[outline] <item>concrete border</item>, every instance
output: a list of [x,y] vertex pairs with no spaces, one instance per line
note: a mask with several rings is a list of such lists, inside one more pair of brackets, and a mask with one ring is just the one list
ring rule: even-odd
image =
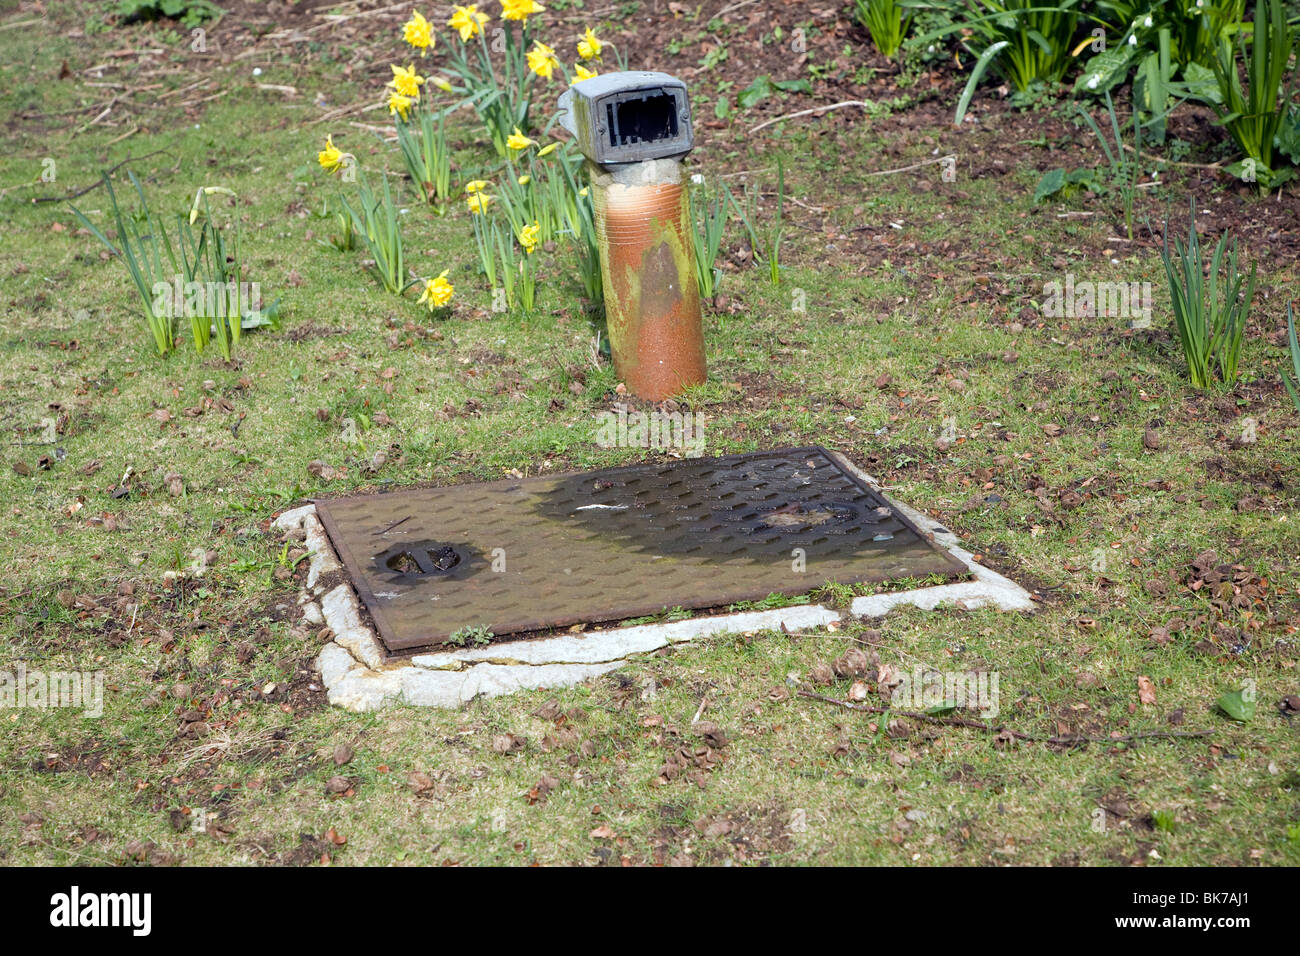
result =
[[[308,577],[298,601],[304,622],[328,627],[333,635],[315,661],[331,703],[360,713],[398,702],[419,706],[457,707],[479,696],[492,697],[524,689],[569,686],[629,664],[636,656],[700,637],[765,630],[808,630],[841,622],[842,613],[821,605],[804,605],[761,611],[722,614],[667,623],[610,628],[472,648],[457,648],[388,661],[376,634],[367,626],[355,591],[339,577],[344,571],[312,504],[281,513],[272,525],[287,535],[300,537],[309,553]],[[948,529],[914,509],[889,499],[890,503],[970,569],[972,580],[906,591],[886,592],[854,599],[847,613],[859,617],[878,617],[905,603],[929,610],[948,603],[964,609],[990,605],[1002,610],[1031,611],[1034,605],[1027,591],[1007,578],[977,564]],[[842,455],[832,452],[844,466],[878,490],[881,485]]]

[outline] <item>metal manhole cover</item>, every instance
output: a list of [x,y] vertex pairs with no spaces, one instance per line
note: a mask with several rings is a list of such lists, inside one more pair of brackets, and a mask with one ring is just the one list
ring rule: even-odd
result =
[[714,607],[781,594],[800,594],[830,582],[849,584],[931,574],[954,575],[966,570],[821,447],[805,448],[628,466],[570,475],[444,487],[316,501],[322,521],[389,652],[406,652],[444,643],[461,628],[484,627],[500,637],[579,623],[623,620],[671,609]]

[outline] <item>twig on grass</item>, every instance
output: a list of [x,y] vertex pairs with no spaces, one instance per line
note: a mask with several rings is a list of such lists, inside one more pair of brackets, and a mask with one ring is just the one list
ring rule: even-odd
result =
[[762,123],[750,129],[749,133],[752,134],[767,127],[783,121],[810,115],[820,115],[830,111],[856,106],[865,109],[871,105],[864,101],[858,100],[850,100],[828,105],[798,111],[780,116]]
[[108,169],[104,175],[94,183],[80,190],[61,196],[40,196],[31,198],[31,203],[58,202],[74,199],[86,194],[102,185],[104,181],[104,177],[112,174],[128,163],[142,161],[156,155],[165,153],[170,154],[170,150],[164,148],[147,153],[139,157],[129,157]]
[[955,154],[950,154],[945,156],[931,159],[907,166],[903,167],[866,173],[867,176],[879,176],[896,174],[915,170],[929,165],[940,164],[947,162],[955,162],[957,158]]
[[[1213,170],[1220,170],[1224,168],[1222,162],[1218,162],[1207,164],[1171,160],[1144,152],[1138,154],[1140,158],[1150,160],[1161,164],[1187,168]],[[1126,143],[1121,145],[1124,150],[1131,153],[1135,151],[1133,146]]]
[[1210,736],[1214,731],[1208,730],[1177,732],[1154,731],[1111,737],[1099,737],[1084,735],[1066,735],[1051,737],[1043,737],[1026,734],[1003,725],[996,725],[966,718],[901,710],[893,708],[846,702],[800,689],[797,696],[837,706],[848,710],[882,715],[886,714],[940,724],[968,728],[1010,737],[1020,741],[1067,746],[1076,746],[1088,743],[1116,743],[1133,742],[1145,739],[1167,739],[1200,738]]
[[109,141],[105,146],[110,146],[122,141],[140,131],[140,125],[135,125],[128,131]]

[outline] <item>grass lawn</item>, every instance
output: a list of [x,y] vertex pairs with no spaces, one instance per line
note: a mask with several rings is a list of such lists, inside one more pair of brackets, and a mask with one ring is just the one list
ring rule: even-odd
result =
[[[6,444],[0,478],[0,669],[103,671],[104,715],[94,720],[68,709],[0,709],[0,863],[13,864],[653,864],[763,863],[1241,865],[1300,864],[1300,725],[1281,701],[1298,694],[1300,418],[1281,387],[1286,303],[1296,286],[1300,200],[1260,195],[1200,167],[1219,157],[1189,131],[1192,165],[1165,167],[1160,188],[1142,190],[1135,242],[1104,197],[1033,205],[1042,170],[1103,161],[1066,103],[1019,112],[991,92],[976,99],[978,123],[949,124],[961,76],[872,77],[856,92],[877,104],[748,131],[763,119],[847,96],[792,96],[715,120],[720,82],[749,83],[739,44],[764,30],[736,13],[731,67],[696,70],[697,54],[665,51],[669,14],[596,21],[637,55],[632,66],[687,72],[700,122],[691,170],[760,188],[759,226],[772,221],[778,158],[788,181],[780,285],[746,258],[739,221],[725,235],[721,292],[704,317],[711,380],[676,401],[707,416],[708,455],[814,443],[840,450],[1037,597],[1036,614],[907,610],[830,631],[738,634],[671,648],[583,686],[473,702],[458,712],[397,707],[361,716],[328,706],[310,663],[326,637],[292,619],[303,564],[268,527],[273,514],[308,496],[562,472],[639,461],[658,453],[596,445],[597,414],[626,399],[583,306],[572,245],[539,250],[538,307],[530,317],[494,312],[463,199],[437,216],[416,195],[378,109],[406,10],[332,24],[306,9],[279,31],[250,3],[215,25],[198,55],[188,32],[157,24],[111,27],[64,4],[43,17],[0,2],[0,415]],[[159,211],[186,211],[199,186],[228,187],[213,211],[240,220],[251,279],[282,306],[283,328],[248,332],[233,355],[154,352],[133,286],[63,202],[30,202],[87,187],[130,156],[114,182],[123,198],[133,169]],[[1198,393],[1186,381],[1158,250],[1162,220],[1184,229],[1191,194],[1209,236],[1236,227],[1260,278],[1237,385]],[[853,646],[894,670],[997,671],[1003,724],[1037,737],[1212,730],[1210,736],[1056,747],[955,726],[856,714],[794,692]],[[382,291],[361,260],[327,245],[341,185],[316,165],[327,132],[373,176],[387,168],[399,190],[407,261],[418,277],[448,271],[457,293],[446,318]],[[1046,317],[1044,283],[1151,282],[1151,328],[1108,316]],[[452,118],[453,184],[495,176],[496,156],[468,110]],[[1246,685],[1258,696],[1252,721],[1229,720],[1215,701]],[[587,21],[574,4],[552,3],[556,35],[579,34]],[[74,200],[94,224],[110,224],[101,187]],[[696,715],[719,726],[725,739],[699,737]],[[843,701],[852,680],[814,688]],[[952,183],[932,159],[958,156]],[[814,14],[791,3],[788,27]]]

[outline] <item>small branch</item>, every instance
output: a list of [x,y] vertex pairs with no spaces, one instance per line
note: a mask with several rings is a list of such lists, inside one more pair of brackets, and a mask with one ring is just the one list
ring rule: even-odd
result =
[[708,694],[706,693],[702,698],[695,714],[690,723],[692,727],[699,722],[708,704]]
[[1214,731],[1208,730],[1180,732],[1165,732],[1153,731],[1113,737],[1098,737],[1083,735],[1069,735],[1050,737],[1037,737],[1003,726],[964,718],[900,710],[893,708],[845,702],[804,690],[800,690],[797,696],[837,706],[852,711],[882,715],[886,714],[945,725],[980,730],[987,733],[1005,734],[1020,741],[1068,746],[1074,746],[1087,743],[1114,743],[1133,742],[1144,739],[1176,739],[1209,737]]
[[[77,198],[99,187],[104,181],[103,175],[101,178],[93,184],[75,192],[62,196],[47,196],[33,197],[31,203],[58,202]],[[142,161],[158,154],[171,153],[169,149],[158,149],[135,158],[129,157],[115,165],[106,171],[105,175],[111,175],[127,163]]]
[[109,141],[105,146],[111,146],[128,138],[140,130],[140,125],[135,125],[127,132]]
[[929,165],[951,162],[955,163],[957,158],[955,154],[948,155],[927,160],[907,166],[893,169],[871,172],[864,174],[868,176],[876,176],[891,175],[911,171],[922,168]]
[[257,88],[263,90],[279,92],[289,97],[295,97],[298,93],[296,87],[286,85],[263,83],[257,83]]
[[867,102],[856,100],[849,100],[825,106],[802,110],[780,116],[760,124],[750,129],[749,133],[753,134],[767,127],[786,120],[812,115],[821,115],[827,112],[843,108],[856,106],[865,109],[870,107]]
[[[1189,168],[1213,170],[1221,170],[1224,166],[1219,162],[1208,164],[1204,164],[1176,161],[1164,158],[1143,152],[1138,154],[1141,158],[1151,160],[1166,165]],[[1134,147],[1128,144],[1122,144],[1125,151],[1134,152]]]
[[385,108],[386,104],[382,103],[359,103],[331,110],[311,121],[310,125],[312,125],[352,113],[367,112]]

